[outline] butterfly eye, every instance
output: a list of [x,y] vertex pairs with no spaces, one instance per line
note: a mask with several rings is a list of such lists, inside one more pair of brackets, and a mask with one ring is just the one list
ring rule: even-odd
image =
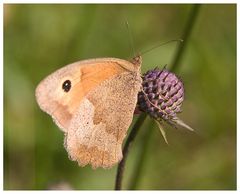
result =
[[71,88],[71,81],[69,80],[68,80],[64,81],[64,83],[62,85],[62,89],[65,91],[63,92],[68,92]]

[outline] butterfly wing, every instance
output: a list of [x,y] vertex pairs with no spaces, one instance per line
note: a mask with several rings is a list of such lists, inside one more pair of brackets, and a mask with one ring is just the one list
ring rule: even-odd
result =
[[78,111],[73,120],[66,136],[65,146],[72,160],[76,160],[79,164],[84,166],[89,163],[95,168],[100,166],[106,168],[110,167],[122,159],[122,144],[123,140],[126,135],[127,130],[131,123],[137,100],[137,94],[139,90],[141,82],[140,78],[133,73],[125,72],[106,81],[101,84],[88,94],[81,104]]
[[[122,156],[121,146],[128,128],[131,123],[137,100],[137,94],[140,88],[141,80],[139,70],[140,67],[126,61],[118,59],[97,59],[73,64],[65,67],[52,74],[40,83],[36,91],[37,100],[41,108],[52,116],[59,127],[66,132],[65,141],[65,146],[71,159],[77,161],[81,165],[91,164],[94,168],[99,167],[110,167],[120,160]],[[62,90],[62,84],[66,79],[71,80],[72,88],[67,94]]]
[[[120,65],[117,59],[113,59],[109,58],[105,59],[86,60],[74,63],[66,66],[58,70],[47,77],[42,81],[41,81],[36,90],[36,98],[39,105],[41,109],[51,115],[58,126],[64,131],[66,131],[68,127],[74,113],[77,109],[83,98],[85,96],[93,89],[98,85],[105,80],[109,79],[113,76],[119,74],[123,72],[128,71],[125,67]],[[65,92],[62,87],[63,83],[67,80],[71,80],[71,88],[69,92]],[[124,62],[119,59],[121,63],[125,63]]]

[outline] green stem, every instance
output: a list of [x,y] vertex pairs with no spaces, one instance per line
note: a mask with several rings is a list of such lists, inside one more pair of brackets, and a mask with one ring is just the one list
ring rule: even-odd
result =
[[128,153],[129,153],[129,149],[131,144],[134,140],[137,134],[137,133],[144,122],[146,118],[146,114],[141,114],[135,123],[127,139],[123,149],[123,157],[121,161],[118,166],[116,179],[115,184],[115,190],[121,190],[122,188],[122,181],[125,165]]
[[[115,186],[115,190],[121,190],[122,188],[122,182],[124,170],[125,165],[129,151],[129,148],[131,144],[135,138],[146,117],[146,115],[142,113],[134,125],[128,137],[124,146],[123,153],[123,158],[121,162],[119,163],[117,171]],[[200,8],[200,4],[195,4],[197,5],[193,5],[193,7],[190,13],[189,18],[184,29],[183,36],[183,38],[184,42],[179,46],[175,57],[174,56],[174,61],[172,66],[171,71],[176,71],[177,68],[179,68],[179,63],[182,57],[184,52],[190,36],[196,20],[199,13]],[[141,161],[139,165],[137,165],[134,171],[137,175],[139,177],[143,165],[146,158],[144,156],[149,143],[152,142],[149,140],[144,142],[143,143],[143,147],[147,148],[146,149],[142,149],[141,156],[140,154]],[[138,178],[133,184],[132,182],[131,188],[136,188]],[[132,177],[136,177],[136,174],[135,176]]]
[[150,119],[149,127],[146,128],[143,135],[145,143],[140,144],[140,149],[139,147],[140,152],[138,158],[137,156],[137,161],[138,161],[135,166],[130,183],[129,184],[129,190],[133,190],[137,189],[139,182],[141,178],[141,176],[140,176],[143,170],[144,162],[145,157],[147,157],[147,150],[149,149],[150,141],[151,141],[154,130],[154,122],[150,122],[152,121]]
[[180,44],[175,56],[172,64],[171,71],[176,72],[177,69],[179,68],[180,62],[182,58],[184,52],[189,41],[189,39],[191,35],[194,25],[200,10],[201,4],[194,4],[192,8],[190,13],[189,16],[188,20],[184,29],[183,36],[182,35],[183,42]]

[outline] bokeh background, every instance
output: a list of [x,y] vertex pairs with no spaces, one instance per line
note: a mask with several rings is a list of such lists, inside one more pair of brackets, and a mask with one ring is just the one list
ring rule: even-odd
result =
[[[117,57],[129,60],[133,55],[129,40],[130,36],[125,24],[127,20],[130,25],[130,29],[134,42],[134,46],[137,51],[143,51],[158,43],[182,37],[194,5],[186,4],[177,5],[173,4],[145,5],[72,5],[4,4],[4,189],[72,189],[109,190],[114,188],[116,166],[109,170],[98,169],[93,171],[89,166],[82,168],[75,163],[69,160],[63,145],[64,134],[60,131],[49,116],[41,111],[36,103],[34,91],[37,85],[48,74],[65,65],[78,60],[101,57]],[[193,133],[180,129],[166,127],[167,135],[170,145],[166,145],[156,125],[148,118],[140,129],[138,136],[132,146],[126,166],[123,185],[124,189],[164,190],[187,189],[236,189],[236,5],[200,5],[199,12],[190,34],[176,72],[184,81],[186,92],[185,100],[182,107],[183,112],[178,116],[195,129],[197,133]],[[166,64],[169,69],[179,48],[177,43],[171,43],[151,51],[143,56],[142,73],[157,66],[162,67]]]

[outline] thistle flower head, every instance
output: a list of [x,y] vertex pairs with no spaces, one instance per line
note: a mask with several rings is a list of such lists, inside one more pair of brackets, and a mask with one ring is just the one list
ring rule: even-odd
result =
[[[194,130],[187,125],[177,117],[177,113],[181,112],[181,106],[184,99],[184,87],[182,81],[173,73],[165,69],[161,70],[157,68],[154,69],[149,71],[143,75],[142,90],[138,95],[138,108],[142,111],[147,113],[158,122],[160,126],[159,121],[163,120],[170,124],[174,125],[176,124],[186,128],[190,130]],[[165,132],[161,130],[162,133],[166,142]],[[162,128],[159,126],[160,130]]]
[[144,74],[143,79],[142,90],[138,96],[138,101],[139,109],[148,113],[152,117],[156,119],[160,118],[166,121],[170,120],[176,117],[176,114],[180,112],[182,103],[184,99],[184,90],[182,81],[173,73],[165,69],[162,70],[156,69],[151,70]]

